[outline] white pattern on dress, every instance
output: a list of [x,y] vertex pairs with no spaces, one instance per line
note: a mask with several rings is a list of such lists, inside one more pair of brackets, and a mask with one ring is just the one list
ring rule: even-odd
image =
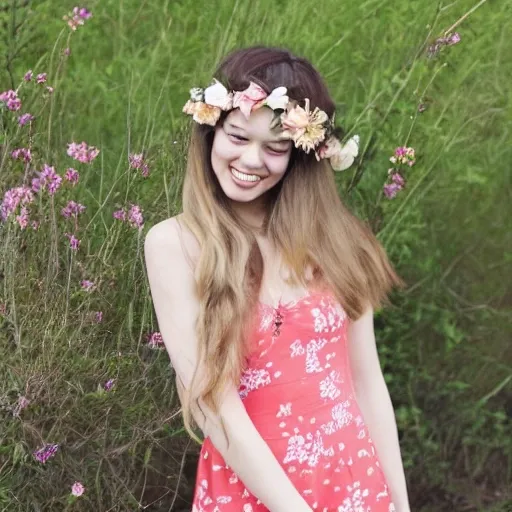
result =
[[325,424],[321,425],[322,430],[328,435],[330,435],[347,426],[351,424],[353,419],[353,415],[350,411],[350,400],[345,401],[337,404],[333,407],[331,412],[333,420]]
[[270,384],[271,380],[270,375],[268,371],[264,369],[254,369],[250,368],[245,370],[242,374],[240,381],[239,392],[239,396],[243,399],[247,398],[248,393],[259,388]]
[[341,392],[337,385],[339,383],[344,383],[340,376],[340,372],[332,370],[326,378],[320,382],[320,395],[323,399],[327,397],[334,400],[340,396]]
[[360,487],[360,481],[355,481],[352,486],[348,484],[346,488],[349,494],[344,500],[342,505],[337,508],[338,512],[370,512],[370,507],[366,508],[365,505],[365,499],[363,499],[369,495],[369,490],[367,489],[362,490]]
[[315,433],[307,433],[305,437],[297,433],[291,436],[288,440],[287,452],[283,461],[283,463],[289,463],[295,461],[301,464],[306,462],[311,467],[315,467],[319,461],[320,455],[329,456],[333,456],[334,452],[333,448],[326,449],[325,450],[321,433],[318,429]]

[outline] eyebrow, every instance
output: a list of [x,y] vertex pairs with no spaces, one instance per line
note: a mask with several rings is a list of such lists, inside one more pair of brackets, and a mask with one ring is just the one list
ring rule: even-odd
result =
[[[288,138],[282,137],[280,138],[269,140],[269,142],[273,142],[277,143],[282,142],[286,142],[290,139]],[[231,127],[235,129],[239,129],[240,130],[245,131],[244,128],[241,127],[229,121],[226,123]]]

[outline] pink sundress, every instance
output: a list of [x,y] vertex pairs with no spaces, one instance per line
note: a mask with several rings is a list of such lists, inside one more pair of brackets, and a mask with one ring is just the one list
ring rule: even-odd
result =
[[[250,417],[293,483],[313,510],[321,512],[394,512],[395,508],[375,449],[355,398],[347,350],[347,328],[349,320],[343,308],[330,292],[318,291],[309,293],[296,301],[274,307],[261,303],[250,336],[252,351],[241,379],[239,393]],[[247,490],[242,482],[228,465],[207,437],[200,452],[192,512],[268,512],[267,508]]]

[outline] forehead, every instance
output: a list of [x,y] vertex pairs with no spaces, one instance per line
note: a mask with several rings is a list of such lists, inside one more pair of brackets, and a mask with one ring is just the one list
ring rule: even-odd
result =
[[278,125],[272,129],[270,128],[274,113],[272,109],[264,106],[251,112],[248,120],[238,108],[231,111],[225,119],[228,127],[238,127],[239,130],[251,137],[276,142],[289,140],[289,137],[283,137],[282,132],[282,127]]

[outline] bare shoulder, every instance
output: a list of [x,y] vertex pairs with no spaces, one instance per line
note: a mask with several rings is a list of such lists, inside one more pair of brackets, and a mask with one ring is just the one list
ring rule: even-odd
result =
[[190,270],[194,270],[197,259],[199,255],[200,247],[195,237],[182,221],[182,214],[164,220],[156,224],[150,228],[145,237],[145,250],[146,260],[156,258],[172,258],[174,264],[178,264],[186,262]]

